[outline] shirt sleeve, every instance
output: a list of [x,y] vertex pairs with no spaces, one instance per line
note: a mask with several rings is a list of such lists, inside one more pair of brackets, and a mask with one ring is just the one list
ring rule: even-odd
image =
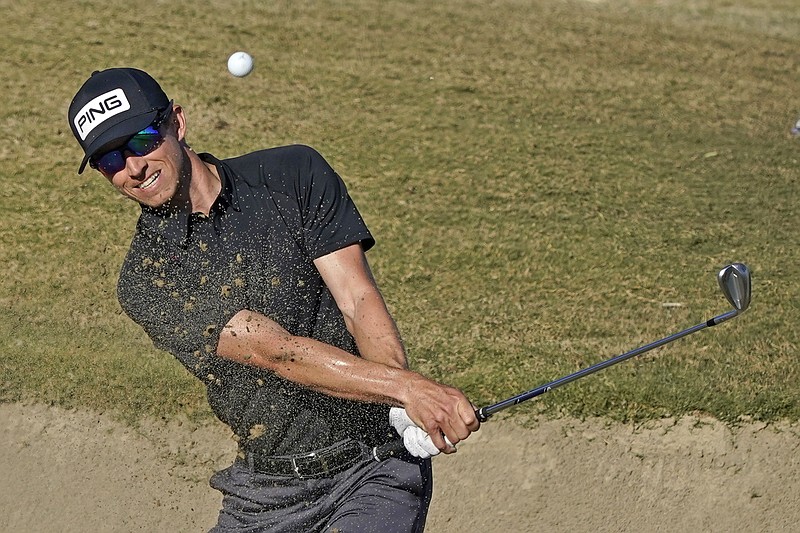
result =
[[297,184],[303,231],[303,236],[309,255],[315,259],[352,244],[360,242],[366,251],[374,245],[375,241],[341,178],[318,152],[309,147],[297,146]]

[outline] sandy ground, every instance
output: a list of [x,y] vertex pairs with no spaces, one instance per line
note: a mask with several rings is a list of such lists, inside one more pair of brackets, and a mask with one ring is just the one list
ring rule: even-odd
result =
[[[748,423],[734,429],[713,420],[691,417],[678,420],[667,419],[641,427],[608,423],[601,420],[539,420],[532,430],[508,420],[492,420],[460,447],[457,455],[435,458],[436,479],[435,497],[426,531],[448,533],[469,531],[513,533],[545,529],[575,532],[630,531],[800,531],[800,425]],[[221,497],[206,484],[214,469],[230,464],[236,446],[222,426],[199,427],[180,421],[152,421],[135,430],[117,423],[106,415],[34,405],[0,404],[0,472],[4,489],[0,492],[0,532],[202,532],[214,524]]]

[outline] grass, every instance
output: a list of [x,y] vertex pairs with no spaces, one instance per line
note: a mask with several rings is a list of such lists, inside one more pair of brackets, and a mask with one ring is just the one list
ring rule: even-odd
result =
[[[753,305],[743,317],[567,386],[513,411],[632,420],[703,412],[725,420],[799,418],[798,323],[800,319],[800,258],[797,250],[799,141],[787,133],[800,113],[795,87],[800,19],[794,0],[445,1],[440,2],[356,0],[326,3],[237,1],[150,3],[133,15],[122,2],[0,2],[5,18],[0,140],[0,258],[5,268],[0,283],[0,401],[35,401],[113,411],[130,418],[186,412],[199,418],[209,416],[202,389],[167,355],[156,351],[141,331],[122,315],[115,298],[116,276],[139,210],[115,194],[99,175],[74,176],[81,153],[66,124],[66,109],[74,92],[93,69],[124,65],[148,69],[187,111],[192,146],[224,158],[267,146],[299,142],[317,147],[343,176],[379,243],[369,255],[379,283],[404,335],[413,368],[464,389],[478,406],[491,403],[698,323],[728,310],[713,277],[726,262],[744,261],[753,269]],[[255,56],[256,68],[248,78],[235,79],[225,71],[226,56],[241,48]]]

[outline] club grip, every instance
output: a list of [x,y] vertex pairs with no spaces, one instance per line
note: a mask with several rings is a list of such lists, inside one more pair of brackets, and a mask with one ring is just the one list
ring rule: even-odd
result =
[[[373,448],[373,457],[376,461],[380,461],[406,453],[405,447],[402,439],[397,439]],[[482,423],[488,420],[493,413],[491,408],[496,406],[489,406],[475,410],[475,414],[478,420]]]
[[373,458],[377,461],[382,461],[391,457],[396,457],[406,452],[404,444],[402,439],[399,439],[391,441],[379,446],[373,448]]

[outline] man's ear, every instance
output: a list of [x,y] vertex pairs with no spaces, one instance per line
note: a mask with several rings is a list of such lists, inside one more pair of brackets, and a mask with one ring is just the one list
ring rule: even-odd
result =
[[173,107],[172,119],[173,124],[176,128],[176,134],[178,141],[182,142],[185,140],[187,127],[186,122],[186,118],[182,107],[178,104],[174,104]]

